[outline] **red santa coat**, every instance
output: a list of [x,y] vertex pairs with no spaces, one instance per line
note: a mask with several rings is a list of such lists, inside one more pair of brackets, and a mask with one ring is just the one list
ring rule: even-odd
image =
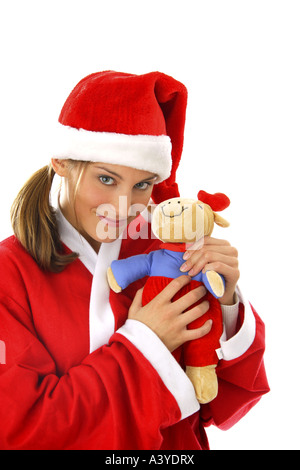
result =
[[5,364],[0,364],[0,449],[119,449],[190,449],[208,449],[208,444],[204,428],[212,423],[226,430],[238,420],[269,390],[263,364],[264,340],[264,324],[247,302],[239,304],[239,331],[229,340],[221,339],[219,354],[221,359],[217,369],[219,380],[219,395],[211,404],[199,406],[191,383],[172,355],[154,333],[142,323],[127,319],[128,310],[137,289],[143,285],[144,280],[138,281],[119,295],[109,291],[105,279],[106,267],[115,259],[149,251],[159,247],[160,241],[154,240],[124,238],[111,244],[103,244],[98,256],[59,213],[58,217],[65,250],[78,250],[81,257],[59,274],[42,271],[14,236],[0,243],[0,341],[5,347]]

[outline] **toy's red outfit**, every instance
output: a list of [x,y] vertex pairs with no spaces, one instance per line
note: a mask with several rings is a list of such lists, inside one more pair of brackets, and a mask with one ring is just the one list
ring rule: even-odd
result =
[[[218,363],[218,357],[216,352],[220,347],[220,339],[223,332],[222,312],[219,302],[209,292],[200,301],[208,300],[210,303],[210,310],[204,315],[190,324],[188,328],[200,328],[207,320],[212,319],[213,323],[210,333],[198,340],[186,343],[183,348],[179,348],[173,352],[174,357],[181,363],[186,366],[203,367],[209,365],[213,365]],[[143,305],[148,303],[172,281],[172,278],[155,276],[148,279],[143,290]],[[182,288],[173,298],[173,302],[190,291],[201,285],[198,281],[192,280],[189,285]]]
[[[146,276],[148,277],[143,290],[142,304],[146,305],[157,295],[174,279],[182,275],[180,268],[183,263],[183,255],[186,250],[184,243],[162,243],[159,250],[112,262],[111,268],[118,285],[124,289],[131,283]],[[220,304],[208,291],[207,295],[200,301],[208,300],[210,304],[209,312],[193,322],[189,326],[191,329],[200,327],[209,319],[213,319],[213,323],[210,333],[201,339],[186,343],[183,348],[179,348],[172,353],[176,359],[185,366],[202,367],[210,365],[216,365],[218,362],[218,356],[216,352],[220,347],[220,340],[223,330],[222,312]],[[202,282],[202,273],[192,278],[191,282],[177,293],[172,300],[175,301],[188,292],[203,284]]]
[[81,257],[58,275],[41,270],[13,236],[0,244],[0,339],[6,346],[6,364],[0,364],[0,449],[204,449],[208,447],[204,426],[214,424],[226,430],[242,417],[268,390],[263,362],[264,342],[264,324],[246,301],[240,304],[239,330],[234,337],[220,344],[224,358],[218,364],[219,396],[209,404],[199,406],[191,384],[175,359],[155,334],[139,321],[127,320],[128,310],[136,291],[146,280],[138,281],[120,294],[109,293],[105,280],[106,269],[113,259],[122,258],[160,248],[157,240],[124,240],[113,246],[103,244],[98,256],[78,234],[60,215],[60,231],[67,250],[80,251]]

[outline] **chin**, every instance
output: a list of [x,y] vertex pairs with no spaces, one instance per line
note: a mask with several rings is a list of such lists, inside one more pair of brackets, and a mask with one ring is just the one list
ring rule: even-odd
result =
[[102,244],[102,243],[106,243],[108,244],[113,242],[117,240],[118,238],[117,236],[115,239],[111,239],[109,238],[101,240],[97,239],[98,242]]
[[124,230],[126,229],[127,224],[121,228],[122,227],[111,226],[107,224],[100,221],[97,225],[96,230],[96,238],[98,242],[103,243],[111,243],[119,238]]

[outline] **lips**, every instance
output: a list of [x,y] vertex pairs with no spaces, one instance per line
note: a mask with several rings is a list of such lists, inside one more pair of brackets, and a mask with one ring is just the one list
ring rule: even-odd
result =
[[165,217],[173,218],[176,217],[181,216],[184,211],[185,210],[189,208],[181,206],[180,212],[179,213],[175,213],[174,208],[174,206],[171,207],[171,210],[168,206],[169,213],[165,213],[165,209],[166,205],[161,208],[161,210],[162,212]]
[[100,220],[101,221],[108,225],[112,227],[118,227],[123,226],[127,224],[127,218],[120,219],[122,218],[111,219],[97,214],[97,216]]

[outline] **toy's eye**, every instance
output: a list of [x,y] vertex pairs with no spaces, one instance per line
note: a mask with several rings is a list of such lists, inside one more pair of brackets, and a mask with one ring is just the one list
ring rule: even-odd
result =
[[178,201],[178,205],[179,204],[182,202]]
[[199,206],[203,211],[203,207],[202,206],[198,204],[198,208]]

